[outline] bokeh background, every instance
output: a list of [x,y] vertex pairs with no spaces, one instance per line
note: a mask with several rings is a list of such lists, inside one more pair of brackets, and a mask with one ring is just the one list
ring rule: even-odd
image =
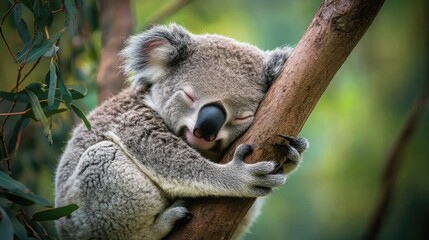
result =
[[[379,185],[386,158],[409,114],[412,104],[428,80],[428,4],[426,0],[391,0],[386,2],[372,25],[337,74],[315,108],[300,134],[310,141],[311,147],[304,155],[304,161],[299,170],[290,177],[285,186],[275,191],[268,199],[261,216],[245,239],[359,239],[364,236],[377,202],[377,195],[380,191]],[[260,1],[256,0],[208,1],[196,0],[163,22],[177,22],[195,33],[216,33],[229,36],[267,50],[286,45],[296,45],[322,2],[313,0],[274,0]],[[429,174],[429,108],[426,107],[416,127],[416,131],[402,156],[391,207],[385,220],[379,239],[429,239]],[[53,118],[54,145],[48,145],[40,123],[30,123],[23,133],[19,149],[13,156],[13,176],[23,182],[36,193],[53,201],[53,181],[56,164],[71,130],[77,121],[72,113],[64,113]],[[60,57],[68,84],[83,86],[88,89],[88,96],[76,103],[87,113],[96,106],[96,93],[95,80],[101,43],[101,35],[98,25],[99,1],[85,1],[83,22],[87,25],[85,41],[78,55],[72,48],[71,32],[60,41]],[[136,32],[141,31],[149,19],[172,1],[132,1]],[[16,79],[16,67],[8,54],[5,45],[0,42],[0,91],[8,91],[13,87]],[[44,81],[44,76],[49,67],[49,60],[43,60],[28,81]],[[22,48],[19,38],[12,27],[6,23],[4,30],[14,49]],[[6,6],[0,2],[1,16],[5,13]],[[1,112],[6,112],[9,107],[3,104],[0,108]]]

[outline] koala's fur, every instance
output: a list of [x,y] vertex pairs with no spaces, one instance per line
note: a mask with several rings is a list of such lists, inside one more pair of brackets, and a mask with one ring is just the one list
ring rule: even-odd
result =
[[[93,126],[90,132],[82,124],[75,129],[58,166],[55,187],[55,206],[62,206],[73,203],[79,204],[79,209],[56,222],[60,239],[161,239],[169,233],[177,220],[188,216],[188,212],[181,198],[207,196],[257,197],[267,195],[273,187],[281,186],[287,178],[284,173],[272,173],[278,164],[272,161],[245,164],[241,160],[251,147],[241,144],[230,163],[222,165],[216,163],[228,146],[250,126],[255,112],[266,91],[279,73],[291,50],[287,48],[264,52],[255,47],[218,35],[193,35],[178,25],[172,24],[168,26],[157,26],[141,34],[130,38],[122,54],[125,72],[129,74],[132,86],[104,103],[89,114],[88,119]],[[201,108],[213,103],[225,112],[226,118],[214,141],[207,141],[192,134]],[[305,145],[289,148],[288,158],[296,165],[300,162],[300,154],[307,146],[306,142],[301,142]]]

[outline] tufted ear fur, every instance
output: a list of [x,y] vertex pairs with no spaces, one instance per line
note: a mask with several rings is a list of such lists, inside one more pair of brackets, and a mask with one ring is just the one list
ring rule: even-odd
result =
[[290,55],[293,49],[294,48],[288,47],[285,47],[281,48],[277,48],[273,50],[269,51],[266,52],[267,55],[264,64],[264,71],[268,86],[272,86],[271,85],[275,80],[278,76],[283,67],[283,66],[287,59]]
[[166,74],[170,65],[187,57],[191,52],[192,34],[180,26],[175,24],[171,24],[167,26],[156,26],[140,34],[131,37],[127,40],[125,48],[121,51],[120,55],[123,61],[123,70],[129,77],[129,79],[134,87],[142,84],[151,84],[156,82]]

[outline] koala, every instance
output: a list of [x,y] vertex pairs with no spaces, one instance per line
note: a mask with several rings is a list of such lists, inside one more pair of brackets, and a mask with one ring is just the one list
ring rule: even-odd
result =
[[[74,203],[80,207],[72,214],[57,221],[56,225],[60,239],[161,239],[168,235],[178,221],[189,218],[190,214],[186,208],[186,199],[205,196],[258,197],[267,195],[275,188],[284,184],[287,176],[300,162],[302,153],[309,145],[304,138],[283,137],[290,143],[280,145],[286,160],[284,171],[277,171],[281,167],[278,161],[265,161],[249,164],[243,162],[244,155],[251,153],[251,145],[239,144],[232,160],[226,164],[217,163],[229,145],[251,125],[256,110],[267,90],[279,73],[292,48],[281,48],[270,51],[263,51],[253,46],[223,36],[210,34],[194,35],[179,25],[173,24],[167,26],[156,26],[140,34],[130,37],[121,53],[124,62],[123,69],[129,77],[130,86],[95,109],[87,116],[93,127],[89,131],[81,124],[75,128],[57,167],[55,181],[55,205],[59,207]],[[255,206],[233,237],[237,238],[251,221],[257,211]]]

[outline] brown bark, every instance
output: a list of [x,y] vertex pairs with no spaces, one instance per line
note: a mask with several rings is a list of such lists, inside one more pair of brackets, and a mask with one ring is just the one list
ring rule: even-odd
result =
[[[251,127],[231,148],[222,161],[226,162],[232,159],[233,151],[239,143],[248,143],[253,145],[254,153],[245,159],[249,163],[271,159],[280,159],[280,153],[274,148],[273,143],[280,141],[276,134],[283,133],[293,136],[297,135],[322,94],[337,71],[368,28],[383,4],[384,0],[325,0],[322,4],[304,35],[289,58],[276,82],[270,89],[257,112],[255,121]],[[229,239],[246,212],[256,199],[222,198],[202,198],[194,200],[189,208],[193,216],[190,222],[186,225],[177,229],[169,235],[167,239]]]
[[102,45],[99,67],[97,75],[97,85],[98,89],[97,102],[98,105],[110,97],[120,92],[125,86],[126,76],[119,69],[121,63],[117,53],[123,48],[125,39],[129,36],[132,30],[133,24],[129,0],[120,1],[112,0],[100,0],[101,8],[101,15]]

